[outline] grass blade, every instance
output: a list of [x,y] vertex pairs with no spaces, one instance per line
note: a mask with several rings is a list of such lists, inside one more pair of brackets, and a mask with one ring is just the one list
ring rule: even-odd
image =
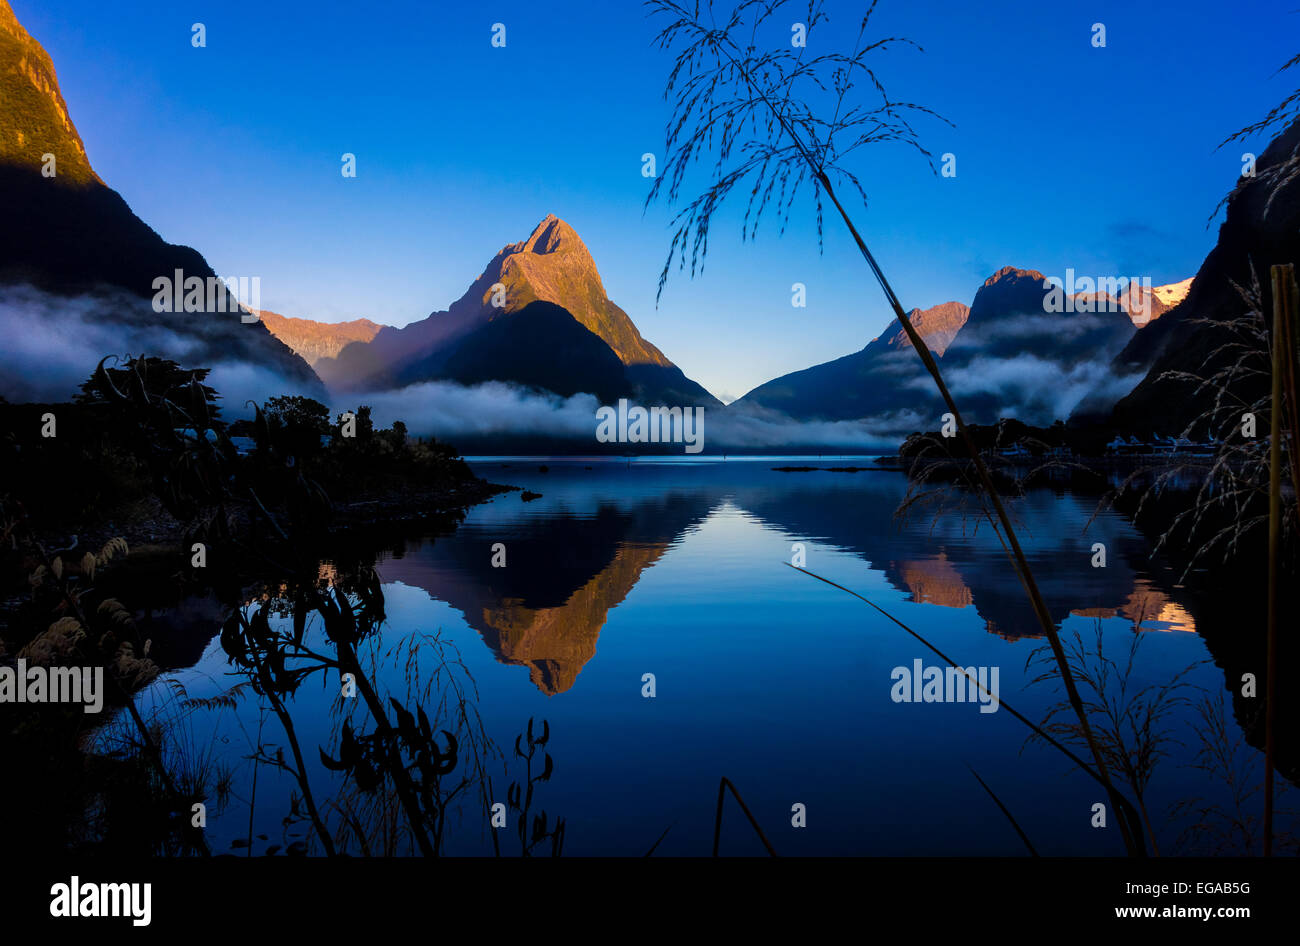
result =
[[969,763],[966,764],[968,768],[979,783],[997,805],[1019,836],[1032,856],[1039,857],[1038,853],[1021,827],[1009,810]]

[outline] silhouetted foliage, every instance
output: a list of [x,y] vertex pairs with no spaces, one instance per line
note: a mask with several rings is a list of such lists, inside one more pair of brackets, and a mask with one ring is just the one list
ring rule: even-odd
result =
[[[906,38],[886,37],[868,42],[866,33],[877,2],[867,4],[850,48],[837,49],[826,40],[854,35],[851,30],[837,31],[822,0],[746,0],[719,12],[712,3],[692,4],[666,0],[648,0],[650,15],[668,19],[655,40],[659,48],[676,53],[664,94],[674,108],[666,129],[667,162],[646,198],[647,206],[662,195],[673,205],[679,200],[692,168],[713,154],[706,188],[674,216],[674,236],[658,283],[661,296],[674,260],[685,269],[689,247],[691,276],[703,269],[712,217],[735,192],[748,193],[741,239],[755,238],[762,215],[770,208],[777,216],[783,234],[796,199],[811,189],[819,246],[823,235],[823,204],[832,181],[850,186],[866,204],[866,189],[844,159],[866,146],[886,142],[904,143],[931,161],[909,121],[921,114],[947,122],[926,106],[892,100],[871,65],[878,54],[899,45],[921,48]],[[826,51],[805,59],[808,46],[791,48],[789,14],[791,8],[818,42],[809,44]],[[771,34],[782,38],[764,49],[759,38]]]
[[[523,782],[513,781],[507,791],[507,804],[516,817],[516,828],[521,847],[521,856],[532,856],[534,849],[544,841],[549,840],[553,857],[561,856],[565,832],[565,819],[557,817],[553,823],[549,821],[546,811],[532,816],[532,804],[536,785],[549,780],[553,772],[553,759],[545,749],[550,737],[549,723],[543,719],[541,733],[534,735],[534,720],[530,716],[525,733],[516,736],[514,756],[524,761],[525,771]],[[541,771],[533,773],[534,758],[540,750],[542,757]]]
[[[190,806],[231,776],[204,749],[172,740],[167,720],[145,721],[133,697],[159,673],[127,607],[93,590],[94,575],[125,556],[126,542],[116,537],[99,545],[73,537],[66,547],[47,553],[36,532],[132,511],[125,503],[155,499],[181,525],[186,562],[191,540],[206,543],[210,567],[186,572],[191,586],[237,592],[249,571],[272,569],[289,590],[295,632],[282,637],[270,622],[271,604],[250,610],[237,606],[222,631],[222,644],[248,680],[244,686],[277,712],[294,757],[257,745],[253,759],[287,769],[298,778],[289,820],[310,819],[326,854],[334,851],[324,815],[316,807],[286,701],[306,677],[324,669],[359,677],[376,730],[367,738],[390,764],[385,773],[403,797],[422,853],[440,851],[446,803],[481,776],[486,737],[471,737],[472,772],[453,782],[444,781],[458,762],[456,736],[445,745],[419,739],[425,730],[408,725],[403,706],[394,725],[364,673],[355,647],[383,621],[382,595],[372,570],[348,587],[319,588],[313,546],[328,524],[332,502],[320,479],[342,495],[403,489],[453,489],[476,480],[450,445],[409,439],[405,425],[375,431],[366,406],[357,410],[357,436],[346,436],[321,403],[298,396],[271,399],[238,434],[220,418],[219,394],[205,382],[209,371],[143,355],[122,361],[104,358],[72,403],[50,405],[0,403],[4,434],[0,439],[0,561],[6,590],[27,589],[26,600],[5,606],[0,659],[105,667],[109,702],[124,707],[133,727],[92,746],[83,739],[88,725],[80,706],[30,707],[22,718],[6,713],[0,743],[50,778],[32,779],[21,800],[44,815],[40,827],[53,849],[103,847],[141,853],[207,853],[202,833],[190,828]],[[311,612],[322,617],[336,656],[314,655],[302,648],[304,623]],[[207,704],[180,696],[171,723]],[[252,438],[253,449],[242,453],[231,436]],[[41,434],[51,414],[57,423],[57,436]],[[455,727],[461,732],[467,717],[462,704]],[[294,841],[286,853],[304,853],[306,846]]]

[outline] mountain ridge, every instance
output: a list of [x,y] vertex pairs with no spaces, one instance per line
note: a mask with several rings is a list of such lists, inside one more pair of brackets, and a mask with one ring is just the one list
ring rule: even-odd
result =
[[370,341],[381,329],[388,327],[364,318],[334,323],[318,322],[310,319],[287,316],[268,310],[251,310],[256,314],[269,331],[310,364],[327,357],[334,357],[348,344],[354,341]]
[[0,61],[6,65],[0,71],[0,123],[12,134],[0,134],[0,164],[24,164],[39,171],[46,153],[55,155],[58,174],[82,185],[105,184],[91,166],[84,144],[71,119],[66,102],[62,96],[52,58],[19,22],[8,0],[0,0]]
[[[1002,416],[1027,417],[1048,423],[1065,416],[1085,395],[1107,391],[1102,370],[1135,333],[1167,313],[1186,290],[1189,281],[1148,289],[1131,283],[1116,292],[1073,292],[1069,297],[1073,311],[1052,311],[1047,302],[1052,287],[1042,272],[1006,265],[987,277],[980,285],[970,306],[951,301],[924,310],[912,309],[908,316],[930,347],[958,404],[971,422],[990,422]],[[935,425],[945,407],[901,327],[874,339],[861,351],[764,382],[732,404],[773,409],[803,421],[871,420]],[[1024,378],[1014,378],[1013,364],[1023,370]]]
[[[5,320],[30,316],[32,291],[77,303],[38,305],[47,316],[67,321],[62,326],[42,325],[45,330],[81,339],[87,320],[96,328],[96,339],[117,348],[99,352],[85,365],[85,379],[103,354],[127,354],[126,346],[145,343],[158,349],[152,353],[207,367],[221,361],[246,375],[249,368],[264,368],[267,385],[274,376],[301,393],[324,393],[319,379],[307,363],[260,324],[242,322],[243,310],[200,253],[191,247],[167,243],[94,171],[59,88],[53,62],[42,46],[20,25],[7,0],[0,0],[0,201],[10,225],[0,228],[0,291],[9,298],[9,311],[0,305]],[[160,313],[149,304],[157,278],[173,279],[176,270],[214,286],[215,305],[205,305],[205,312]]]
[[[1266,326],[1272,324],[1269,268],[1276,263],[1295,263],[1300,254],[1300,123],[1297,119],[1273,139],[1256,160],[1254,178],[1240,178],[1227,200],[1227,210],[1214,247],[1209,251],[1180,304],[1123,349],[1115,358],[1116,370],[1141,371],[1144,375],[1135,387],[1115,403],[1106,420],[1118,430],[1137,435],[1224,436],[1224,431],[1240,424],[1241,409],[1223,413],[1210,424],[1203,418],[1217,392],[1188,377],[1211,377],[1235,359],[1241,337],[1228,326],[1250,310],[1241,293],[1258,279]],[[1237,374],[1231,403],[1250,404],[1268,395],[1266,376]]]
[[[515,381],[510,372],[492,368],[489,347],[501,361],[520,365],[520,354],[501,347],[509,337],[525,335],[541,347],[534,355],[557,349],[515,320],[507,330],[492,325],[526,311],[543,315],[558,332],[592,355],[592,370],[602,379],[591,386],[645,399],[720,407],[721,403],[684,373],[643,336],[624,310],[608,298],[593,257],[574,229],[554,214],[548,214],[525,239],[503,246],[461,297],[445,309],[402,327],[382,327],[369,341],[347,344],[332,358],[322,358],[314,364],[328,386],[341,391],[396,389],[425,381],[454,380],[470,375],[484,380]],[[616,359],[626,383],[612,384],[605,359],[597,354],[584,333],[595,336]],[[558,307],[584,332],[571,332],[550,308],[532,308],[537,303]],[[544,387],[553,391],[574,389],[573,378],[564,378]],[[474,356],[457,355],[458,349],[473,344]],[[546,373],[527,368],[534,385]],[[582,377],[582,365],[568,358],[569,367]]]

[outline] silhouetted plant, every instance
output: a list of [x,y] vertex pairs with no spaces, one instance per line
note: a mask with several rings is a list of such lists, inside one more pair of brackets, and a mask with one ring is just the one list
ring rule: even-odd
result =
[[[1089,648],[1078,631],[1074,632],[1068,651],[1072,672],[1085,692],[1084,705],[1108,767],[1122,778],[1132,790],[1155,854],[1160,851],[1145,800],[1147,786],[1159,762],[1168,756],[1170,746],[1179,742],[1173,735],[1172,717],[1191,702],[1182,692],[1191,685],[1185,679],[1203,661],[1189,665],[1164,682],[1140,687],[1135,686],[1135,667],[1143,635],[1135,629],[1122,665],[1106,654],[1101,620],[1096,620],[1094,644]],[[1063,700],[1050,707],[1040,727],[1066,743],[1087,744],[1069,703]],[[1027,658],[1026,669],[1042,668],[1030,681],[1031,685],[1059,680],[1053,656],[1048,648],[1038,648]],[[1037,732],[1027,738],[1032,742],[1041,738]]]
[[109,358],[102,359],[93,376],[83,384],[78,403],[104,406],[128,422],[119,427],[130,434],[131,446],[151,471],[156,496],[179,522],[188,523],[188,537],[224,536],[228,523],[224,510],[231,497],[228,485],[236,453],[219,416],[216,391],[202,383],[208,369],[185,369],[170,360],[147,356],[128,359],[122,368],[106,368]]
[[[1254,728],[1254,721],[1239,728],[1229,725],[1223,693],[1206,694],[1195,704],[1200,723],[1192,728],[1196,739],[1196,753],[1190,767],[1223,786],[1227,801],[1218,801],[1199,796],[1184,799],[1171,806],[1171,816],[1185,824],[1177,840],[1180,853],[1255,856],[1262,853],[1264,818],[1256,812],[1264,783],[1264,757],[1245,744],[1242,732]],[[1300,838],[1295,829],[1300,810],[1279,807],[1275,813],[1292,824],[1289,830],[1275,830],[1274,843],[1280,850],[1300,851]],[[1292,787],[1285,781],[1278,781],[1279,800],[1289,796]]]
[[[867,605],[908,634],[951,667],[963,674],[971,686],[989,695],[994,695],[970,671],[937,647],[923,635],[872,601],[838,583],[801,567],[786,563],[791,568],[846,593]],[[1030,729],[1034,736],[1058,751],[1082,771],[1104,788],[1110,784],[1101,773],[1075,754],[1069,746],[1021,713],[999,695],[999,711],[1007,714]],[[1126,833],[1135,840],[1138,857],[1145,854],[1141,837],[1142,826],[1141,817],[1136,807],[1120,792],[1111,792],[1110,796],[1116,804]]]
[[100,773],[97,793],[69,785],[65,803],[82,805],[79,830],[68,842],[75,847],[107,846],[150,853],[208,853],[201,833],[190,828],[190,806],[206,794],[198,779],[178,780],[183,771],[164,758],[164,728],[147,724],[137,708],[133,697],[156,677],[159,668],[149,658],[151,642],[143,638],[130,613],[118,600],[97,593],[92,583],[99,570],[128,554],[125,541],[115,537],[98,550],[68,547],[51,556],[29,532],[30,524],[9,500],[0,504],[4,535],[13,546],[26,548],[38,563],[28,577],[28,596],[11,611],[4,639],[18,649],[11,656],[0,640],[0,663],[20,659],[31,665],[103,669],[105,705],[124,707],[131,729],[121,729],[115,741],[96,745],[87,736],[91,724],[79,705],[9,707],[0,742],[39,744],[46,760],[29,779],[34,787],[47,772],[52,776],[64,768]]
[[[1270,210],[1281,187],[1300,176],[1300,148],[1296,148],[1279,163],[1258,173],[1258,178],[1242,176],[1233,190],[1221,200],[1207,222],[1207,227],[1225,204],[1257,178],[1270,186],[1271,193],[1264,209],[1265,216]],[[1218,150],[1235,141],[1244,141],[1255,135],[1292,125],[1300,116],[1300,89],[1295,89],[1262,118],[1231,134],[1218,145]],[[1281,66],[1274,75],[1278,75],[1300,65],[1300,53]]]
[[715,818],[715,828],[712,852],[712,857],[718,857],[724,808],[725,792],[730,790],[756,834],[771,857],[778,856],[759,824],[733,783],[723,775],[720,779]]
[[[649,13],[669,19],[655,40],[661,50],[679,49],[664,92],[674,105],[666,139],[669,159],[647,196],[647,205],[661,196],[676,204],[693,168],[715,151],[708,187],[674,216],[675,231],[658,285],[661,295],[674,261],[685,269],[689,247],[691,276],[703,269],[712,217],[735,191],[747,196],[741,239],[754,239],[763,213],[771,207],[783,233],[796,200],[809,189],[815,204],[819,246],[823,235],[823,199],[835,200],[832,180],[848,186],[866,203],[866,190],[844,159],[865,146],[896,141],[913,148],[934,166],[908,120],[922,114],[948,123],[928,107],[891,100],[871,65],[877,55],[898,44],[920,48],[910,40],[895,36],[867,42],[866,33],[876,2],[867,5],[850,53],[829,49],[805,61],[806,47],[790,48],[788,22],[777,22],[775,13],[794,4],[783,0],[745,0],[715,16],[715,4],[649,0]],[[823,1],[806,2],[805,24],[809,35],[827,35],[816,28],[831,29]],[[760,30],[781,30],[786,44],[767,51],[757,45]],[[853,97],[865,80],[877,96],[871,105],[859,104]]]
[[[248,616],[241,610],[233,613],[221,630],[221,645],[232,663],[246,673],[254,692],[267,699],[280,722],[290,746],[293,759],[292,766],[285,760],[282,747],[272,756],[259,743],[254,758],[255,762],[271,765],[291,773],[296,780],[310,818],[322,846],[328,855],[334,855],[332,838],[326,829],[313,795],[304,758],[291,716],[282,698],[293,693],[309,675],[338,665],[337,661],[306,648],[302,642],[302,623],[296,619],[293,634],[285,634],[272,628],[269,619],[270,605],[263,605]],[[302,657],[311,658],[311,664],[290,666],[290,661]]]
[[[538,845],[549,839],[553,858],[561,855],[565,832],[565,819],[558,816],[552,824],[545,810],[529,819],[536,785],[549,780],[553,771],[553,757],[544,749],[550,738],[548,721],[542,720],[542,733],[534,736],[534,720],[530,716],[525,733],[516,736],[514,757],[524,759],[525,775],[523,782],[513,781],[507,790],[507,802],[510,810],[516,813],[516,827],[523,857],[530,857]],[[541,771],[533,775],[534,757],[540,749],[543,759]]]
[[[820,247],[823,229],[823,198],[834,206],[944,401],[970,457],[982,491],[992,508],[989,519],[1007,543],[1008,554],[1052,648],[1059,672],[1100,776],[1116,808],[1120,805],[1078,693],[1054,623],[994,485],[930,349],[911,321],[835,190],[842,183],[866,202],[865,189],[843,160],[865,146],[891,141],[906,144],[931,161],[908,120],[919,115],[939,117],[927,107],[892,100],[871,65],[872,56],[893,46],[916,44],[894,36],[867,43],[866,34],[877,0],[867,3],[850,52],[829,51],[805,61],[806,44],[795,51],[789,45],[788,21],[779,23],[775,15],[792,7],[789,0],[740,0],[718,19],[713,2],[680,3],[675,0],[649,0],[645,6],[668,21],[656,38],[659,47],[676,53],[665,91],[673,110],[666,131],[667,159],[664,174],[651,188],[646,205],[665,193],[671,204],[679,199],[690,168],[717,149],[704,190],[673,217],[675,229],[660,280],[660,294],[675,258],[684,270],[689,246],[691,275],[703,265],[712,217],[735,191],[749,191],[741,239],[753,238],[764,211],[775,207],[783,229],[797,195],[811,187]],[[804,19],[810,37],[826,36],[829,20],[823,0],[807,0]],[[759,47],[759,33],[778,31],[782,40],[772,52]],[[1140,843],[1124,824],[1120,825],[1129,853],[1138,854]],[[872,99],[863,105],[855,96],[864,85]]]
[[[332,771],[347,773],[360,793],[381,799],[367,816],[364,805],[330,802],[341,818],[340,835],[358,838],[364,852],[371,850],[365,817],[391,815],[394,809],[384,801],[389,784],[405,817],[407,834],[421,854],[435,856],[443,852],[447,829],[447,813],[461,795],[482,781],[483,753],[490,748],[480,726],[476,735],[458,683],[450,686],[456,704],[451,725],[469,730],[470,762],[462,766],[461,744],[456,734],[447,728],[436,729],[419,701],[411,709],[390,695],[385,703],[359,656],[357,644],[371,638],[384,619],[383,598],[377,575],[369,568],[359,575],[347,594],[337,582],[326,588],[297,586],[270,597],[256,607],[233,614],[222,630],[221,643],[231,662],[247,674],[255,691],[269,700],[285,732],[293,758],[286,760],[282,749],[272,756],[259,745],[255,761],[284,769],[294,775],[305,811],[326,853],[335,853],[333,838],[312,791],[308,772],[284,699],[314,673],[325,671],[348,677],[362,697],[374,728],[366,733],[345,719],[333,754],[319,748],[321,765]],[[336,651],[334,656],[321,653],[306,642],[307,619],[314,612],[323,622],[324,634]],[[385,850],[391,852],[396,834],[385,824]],[[448,710],[448,694],[441,690],[436,700],[439,711]],[[291,620],[270,622],[271,614]]]
[[[395,669],[400,667],[406,687],[404,699],[388,698],[398,718],[397,731],[423,813],[436,853],[445,853],[448,834],[448,817],[454,812],[481,812],[488,799],[486,762],[497,752],[484,730],[476,707],[477,689],[453,644],[436,635],[409,635],[382,655],[373,654],[373,661],[392,661]],[[366,856],[402,854],[403,845],[415,846],[403,805],[391,778],[361,789],[355,778],[328,803],[338,816],[339,827],[336,833],[342,847],[354,841]],[[443,739],[433,739],[433,749],[442,755],[443,764],[431,771],[421,760],[420,740],[411,738],[410,724],[414,722],[421,739],[427,735],[422,720],[428,721],[427,734],[432,739],[435,727],[443,733]],[[445,772],[447,755],[441,744],[455,747],[456,763]],[[416,706],[417,712],[413,722],[406,706]],[[430,673],[421,672],[421,664],[433,667]],[[351,725],[346,717],[340,725],[339,741],[342,727]],[[469,800],[471,794],[477,794],[477,801]]]
[[[1300,116],[1300,89],[1295,89],[1261,119],[1248,125],[1226,138],[1219,147],[1234,141],[1239,141],[1258,133],[1264,132],[1272,128],[1288,125]],[[1297,54],[1281,66],[1274,75],[1279,74],[1300,65],[1300,54]]]
[[[220,419],[216,391],[202,383],[207,369],[187,369],[163,358],[141,357],[126,360],[124,368],[108,367],[106,357],[83,387],[78,406],[100,410],[129,441],[128,448],[147,465],[158,500],[184,526],[186,544],[230,545],[247,555],[276,566],[277,546],[290,545],[291,532],[299,543],[324,533],[334,508],[329,491],[354,495],[370,488],[401,490],[417,487],[447,487],[475,479],[454,449],[442,443],[408,440],[404,426],[375,432],[366,407],[357,409],[358,437],[343,437],[323,404],[302,396],[271,397],[264,406],[251,403],[255,417],[229,425]],[[255,444],[249,456],[241,456],[231,437],[249,435]]]
[[[306,466],[344,487],[384,476],[437,485],[474,479],[449,445],[408,441],[404,425],[375,432],[366,407],[358,410],[361,438],[341,437],[322,405],[299,398],[274,399],[244,427],[256,443],[252,456],[241,456],[219,414],[217,393],[204,383],[206,369],[186,369],[169,360],[144,356],[113,366],[104,358],[76,401],[60,414],[61,424],[110,431],[84,459],[94,466],[94,451],[120,447],[144,465],[160,503],[186,528],[185,540],[204,540],[220,566],[189,574],[189,581],[211,581],[222,568],[238,589],[242,573],[269,568],[283,575],[276,592],[250,607],[235,607],[222,630],[221,643],[259,698],[279,718],[289,751],[258,739],[250,755],[255,768],[269,764],[293,775],[289,824],[307,819],[326,854],[334,851],[331,833],[315,800],[287,701],[307,677],[322,671],[353,674],[371,717],[386,766],[382,774],[393,784],[420,851],[428,856],[441,850],[447,807],[480,778],[488,742],[482,732],[468,739],[474,770],[463,778],[446,779],[459,757],[454,733],[447,746],[411,744],[413,729],[401,714],[391,723],[380,696],[362,669],[356,648],[383,621],[383,601],[377,576],[365,569],[349,592],[316,587],[318,558],[306,551],[328,521],[331,500]],[[129,613],[115,601],[95,599],[92,620],[80,612],[80,601],[97,569],[126,553],[125,543],[117,539],[98,549],[77,545],[50,557],[28,538],[23,540],[42,560],[32,577],[32,617],[45,608],[63,611],[49,627],[25,621],[33,630],[16,644],[58,654],[92,640],[108,662],[110,676],[137,731],[134,741],[115,732],[111,756],[125,762],[143,752],[164,787],[169,823],[193,846],[207,852],[201,833],[188,830],[190,803],[206,796],[208,781],[230,781],[229,769],[218,774],[210,750],[182,741],[168,745],[181,783],[179,789],[162,757],[161,737],[176,719],[145,722],[131,697],[158,672],[147,659],[148,643],[133,639]],[[0,532],[6,564],[34,553],[20,552],[18,532],[30,528],[21,503],[10,494],[9,459],[21,449],[28,466],[48,458],[57,464],[67,453],[38,442],[33,450],[10,435],[1,440],[5,474]],[[318,613],[336,654],[318,653],[305,642],[306,619]],[[455,727],[458,733],[476,711],[466,706],[465,693],[454,684]],[[209,709],[239,693],[239,685],[221,697],[185,703],[184,710]],[[290,842],[286,853],[304,853],[303,842]],[[273,614],[293,618],[287,626],[270,621]]]
[[[194,725],[196,713],[203,713],[203,723],[211,724],[210,710],[234,706],[244,686],[240,683],[225,693],[209,699],[190,699],[180,681],[168,680],[166,687],[154,689],[157,699],[153,706],[141,705],[140,713],[180,798],[154,815],[155,823],[170,823],[172,832],[184,843],[166,845],[155,853],[176,854],[195,850],[194,839],[202,836],[202,829],[194,827],[192,805],[198,801],[204,804],[207,818],[219,817],[233,798],[234,769],[221,757],[220,741],[209,725],[197,732]],[[114,718],[92,734],[87,746],[88,754],[122,761],[129,766],[134,759],[149,759],[149,755],[127,713]],[[138,811],[119,811],[117,803],[103,805],[99,815],[105,822],[122,826],[122,834],[149,829]],[[139,819],[134,828],[126,826],[131,819]]]
[[[1263,313],[1263,297],[1257,276],[1249,287],[1236,287],[1247,309],[1241,316],[1226,320],[1194,319],[1189,322],[1217,332],[1219,339],[1196,371],[1165,371],[1158,380],[1195,384],[1191,397],[1198,400],[1212,394],[1206,406],[1183,430],[1182,437],[1209,436],[1215,447],[1210,456],[1174,455],[1158,464],[1144,463],[1127,476],[1103,502],[1109,504],[1132,495],[1137,499],[1133,514],[1137,522],[1169,491],[1187,491],[1192,499],[1171,516],[1156,540],[1152,555],[1174,542],[1186,555],[1180,580],[1185,580],[1197,567],[1226,562],[1245,551],[1248,541],[1268,531],[1269,437],[1243,433],[1243,417],[1252,413],[1265,433],[1271,409],[1272,340]],[[1297,487],[1300,483],[1300,453],[1294,442],[1295,393],[1284,388],[1284,404],[1281,409],[1283,447],[1292,479],[1292,489],[1282,493],[1283,567],[1294,571],[1297,530]]]

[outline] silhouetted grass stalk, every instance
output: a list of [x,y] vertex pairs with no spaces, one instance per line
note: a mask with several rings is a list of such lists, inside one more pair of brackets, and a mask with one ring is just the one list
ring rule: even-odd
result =
[[279,719],[289,742],[294,762],[293,773],[299,784],[308,813],[314,827],[328,856],[335,856],[333,841],[319,813],[310,784],[305,763],[292,719],[276,691],[264,662],[259,664],[259,671],[265,692],[273,710]]
[[[258,782],[259,768],[255,763],[252,767],[252,778],[248,817],[247,844],[247,852],[246,856],[251,857],[253,848],[254,829]],[[261,747],[265,720],[265,713],[263,708],[259,707],[257,745]]]
[[[911,322],[886,277],[835,192],[826,170],[828,160],[839,157],[832,147],[835,130],[869,118],[852,109],[842,119],[839,105],[829,125],[814,118],[808,109],[800,121],[816,142],[819,126],[827,136],[814,147],[801,136],[785,111],[791,108],[792,79],[809,74],[814,65],[803,65],[801,57],[787,77],[777,55],[754,56],[753,35],[748,49],[742,50],[731,37],[731,29],[744,25],[743,13],[756,6],[753,31],[784,2],[742,3],[735,8],[725,28],[700,22],[701,5],[697,3],[692,11],[672,0],[651,0],[647,5],[677,18],[659,36],[660,47],[668,48],[679,33],[686,33],[691,43],[679,56],[668,89],[684,67],[688,75],[686,88],[679,93],[677,123],[669,137],[670,145],[698,107],[705,125],[679,146],[669,197],[675,193],[684,171],[680,163],[698,147],[712,145],[714,124],[721,120],[722,154],[717,166],[718,180],[703,199],[690,207],[686,227],[695,224],[697,253],[706,240],[709,218],[731,188],[754,167],[755,155],[737,171],[722,175],[722,161],[747,117],[758,126],[753,114],[759,102],[768,111],[768,133],[777,129],[791,141],[804,168],[795,184],[795,190],[807,172],[831,200],[884,293],[894,315],[917,352],[953,418],[996,515],[995,530],[1000,526],[1010,547],[1015,568],[1052,650],[1071,704],[1091,750],[1100,780],[1117,808],[1121,797],[1111,782],[1102,753],[1091,728],[1051,615],[1042,597],[1008,515],[929,348]],[[884,39],[863,49],[862,36],[876,1],[872,0],[862,21],[853,57],[826,58],[837,67],[834,84],[841,101],[852,86],[852,70],[856,67],[866,71],[883,97],[883,88],[861,60],[866,52],[892,42]],[[887,99],[875,131],[860,137],[854,146],[901,137],[920,148],[896,105]],[[748,101],[727,100],[722,106],[711,104],[714,87],[726,81],[729,72],[741,78],[751,95]],[[712,85],[702,89],[695,83],[701,51],[707,49],[726,61],[731,70],[720,69]],[[772,161],[778,161],[778,173],[789,173],[774,144],[761,142],[746,143],[762,159],[750,206]],[[769,81],[774,72],[787,83],[781,107],[775,106],[767,88],[753,77],[755,68]],[[1138,854],[1141,843],[1121,821],[1121,829],[1129,854]],[[809,4],[808,30],[825,15],[815,0]],[[773,191],[769,184],[759,215]],[[821,233],[821,205],[818,199],[818,228]]]
[[[956,404],[925,341],[909,320],[901,304],[847,213],[834,193],[828,178],[819,170],[818,177],[876,277],[894,312],[896,318],[916,350],[951,414],[974,465],[982,487],[996,514],[995,530],[1000,525],[1013,556],[1017,573],[1028,594],[1036,616],[1052,648],[1063,682],[1094,757],[1103,785],[1113,800],[1117,796],[1094,735],[1091,729],[1053,621],[1047,608],[1009,517]],[[1133,839],[1125,837],[1130,853],[1135,853]],[[1121,821],[1122,830],[1128,831]]]
[[[282,757],[274,758],[266,754],[260,743],[260,720],[259,725],[259,745],[254,760],[266,762],[289,771],[297,782],[313,826],[327,855],[333,857],[336,853],[333,842],[316,805],[305,763],[292,718],[278,694],[278,683],[266,659],[259,653],[257,648],[250,648],[249,654],[253,664],[253,674],[278,719],[289,743],[294,762],[293,768],[284,763]],[[239,621],[248,629],[255,626],[263,631],[268,628],[266,611],[268,606],[264,605],[250,621],[242,611],[238,612]],[[250,807],[250,829],[251,833],[252,811]],[[248,844],[251,850],[251,836]]]
[[1037,857],[1040,856],[1025,832],[1009,810],[996,794],[984,781],[972,766],[967,765],[972,774],[1008,820],[1032,856]]
[[720,780],[715,820],[715,830],[712,857],[718,857],[725,793],[726,788],[730,790],[763,844],[770,856],[774,858],[778,856],[753,815],[732,782],[723,775]]
[[[1138,686],[1137,658],[1144,636],[1138,631],[1146,617],[1140,613],[1134,622],[1134,631],[1130,634],[1127,657],[1122,665],[1107,655],[1101,618],[1095,618],[1095,649],[1088,648],[1077,630],[1068,649],[1074,675],[1085,692],[1085,709],[1095,722],[1095,729],[1110,770],[1126,782],[1135,799],[1155,856],[1161,855],[1146,801],[1147,789],[1158,763],[1168,755],[1167,745],[1177,742],[1165,720],[1188,701],[1181,691],[1191,685],[1184,679],[1195,670],[1199,662],[1190,664],[1163,683]],[[1052,705],[1042,723],[1043,728],[1060,734],[1066,740],[1082,741],[1067,702]],[[1051,655],[1039,647],[1026,660],[1026,671],[1038,664],[1048,664],[1050,669],[1030,680],[1030,684],[1057,680]],[[1057,721],[1058,713],[1066,717],[1066,721]]]
[[[341,674],[351,673],[391,756],[391,772],[399,799],[406,812],[414,838],[423,856],[432,858],[437,852],[435,846],[429,837],[413,784],[400,756],[400,750],[381,699],[373,688],[350,642],[340,639],[337,643],[338,661]],[[345,621],[350,619],[351,610],[341,591],[335,591],[339,598],[339,614],[343,615],[346,608]]]
[[[1108,790],[1115,806],[1124,816],[1120,823],[1126,838],[1135,838],[1134,853],[1139,856],[1146,856],[1141,839],[1142,821],[1137,809],[1121,794],[1110,787],[1110,783],[1096,770],[1056,739],[1018,711],[998,695],[999,706],[1025,725],[1044,741],[1058,750],[1088,775]],[[846,587],[808,570],[786,562],[787,566],[840,590],[863,602],[906,632],[951,667],[961,672],[974,686],[991,697],[995,695],[963,666],[941,651],[918,632],[870,600]]]

